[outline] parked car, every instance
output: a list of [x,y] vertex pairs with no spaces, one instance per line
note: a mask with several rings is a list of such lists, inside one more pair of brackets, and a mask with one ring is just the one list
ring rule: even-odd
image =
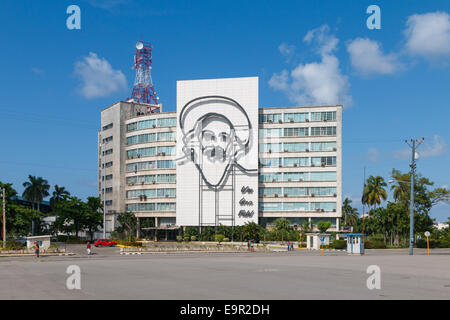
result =
[[117,242],[109,239],[99,239],[94,242],[95,247],[113,247],[117,245]]

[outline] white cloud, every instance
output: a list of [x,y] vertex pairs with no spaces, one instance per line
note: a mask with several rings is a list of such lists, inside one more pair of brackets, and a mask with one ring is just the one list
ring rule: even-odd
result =
[[281,54],[287,56],[292,56],[295,50],[295,46],[287,44],[288,43],[281,43],[278,48]]
[[450,15],[445,12],[431,12],[433,13],[415,14],[409,17],[407,21],[405,33],[406,37],[406,48],[411,54],[433,59],[445,57],[450,57]]
[[119,70],[114,70],[106,59],[97,57],[97,54],[91,52],[88,57],[84,57],[82,61],[77,61],[75,64],[74,74],[80,78],[82,83],[80,88],[80,92],[85,98],[89,99],[107,96],[118,91],[125,89],[127,86],[125,75]]
[[[448,146],[444,139],[438,135],[435,135],[430,143],[426,139],[422,146],[417,149],[419,156],[420,157],[424,158],[440,156],[448,152]],[[411,149],[401,149],[394,152],[394,157],[401,160],[406,160],[411,159],[412,154],[411,153]]]
[[427,142],[429,141],[425,140],[422,150],[418,150],[420,156],[423,157],[433,157],[442,155],[448,152],[448,146],[444,140],[443,138],[436,134],[433,138],[432,142]]
[[273,75],[269,82],[269,86],[276,90],[284,92],[292,102],[302,105],[333,105],[337,104],[350,105],[352,101],[351,97],[348,93],[350,85],[347,77],[341,74],[338,58],[332,54],[336,47],[339,40],[332,35],[327,34],[329,29],[326,25],[319,28],[309,31],[305,37],[303,42],[310,43],[316,43],[318,46],[317,52],[321,55],[321,61],[307,64],[300,64],[291,71],[285,70]]
[[347,44],[347,50],[350,55],[352,66],[359,72],[365,75],[374,74],[392,74],[399,70],[401,66],[397,59],[397,56],[393,54],[382,54],[381,46],[378,42],[365,38],[357,38]]
[[379,161],[379,151],[375,148],[369,148],[367,153],[365,157],[368,161],[375,163]]

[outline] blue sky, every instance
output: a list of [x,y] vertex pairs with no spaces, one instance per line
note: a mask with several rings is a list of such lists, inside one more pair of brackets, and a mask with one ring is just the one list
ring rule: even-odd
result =
[[[132,64],[135,44],[141,37],[153,44],[153,81],[165,111],[175,111],[176,80],[253,76],[260,76],[260,107],[334,103],[345,103],[343,126],[343,194],[359,205],[365,166],[367,175],[381,175],[387,180],[392,169],[409,170],[405,139],[426,137],[419,151],[418,171],[435,181],[435,186],[450,186],[449,120],[450,82],[450,2],[445,0],[417,1],[413,0],[381,1],[346,0],[314,1],[155,1],[125,0],[25,1],[2,0],[0,6],[0,71],[0,134],[1,138],[0,181],[9,182],[20,192],[28,174],[43,176],[52,184],[63,185],[73,194],[83,198],[96,194],[97,138],[100,110],[130,96],[134,75]],[[66,9],[71,3],[81,7],[81,30],[68,30],[66,26]],[[381,30],[368,30],[366,8],[374,3],[381,8]],[[450,206],[441,204],[433,209],[432,216],[444,222],[450,214]]]

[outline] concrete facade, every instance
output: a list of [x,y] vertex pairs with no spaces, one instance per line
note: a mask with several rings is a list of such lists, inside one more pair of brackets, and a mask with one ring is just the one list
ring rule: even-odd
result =
[[[320,106],[273,108],[258,108],[258,78],[237,78],[178,82],[177,104],[185,104],[190,99],[214,94],[236,98],[240,105],[256,104],[254,108],[259,116],[255,128],[255,140],[253,146],[257,159],[253,156],[242,163],[243,167],[252,168],[252,159],[258,161],[257,183],[251,182],[255,197],[252,201],[257,212],[257,222],[269,228],[277,218],[283,217],[289,219],[293,225],[300,225],[307,221],[315,225],[320,220],[332,221],[332,230],[338,230],[341,213],[342,185],[342,106]],[[191,225],[181,221],[177,215],[177,208],[180,215],[186,205],[184,200],[181,208],[176,206],[182,196],[180,192],[190,183],[188,179],[183,189],[177,187],[178,180],[176,168],[181,169],[177,164],[180,158],[180,143],[178,113],[174,112],[148,113],[146,105],[121,101],[103,110],[101,114],[101,129],[98,135],[99,150],[98,159],[99,168],[98,187],[99,194],[104,204],[107,217],[106,228],[107,234],[117,226],[117,214],[128,211],[133,212],[141,223],[143,218],[151,219],[153,228],[177,229],[181,225]],[[198,191],[199,181],[198,176],[191,186]],[[217,223],[213,220],[208,226]],[[246,90],[249,96],[246,101]]]

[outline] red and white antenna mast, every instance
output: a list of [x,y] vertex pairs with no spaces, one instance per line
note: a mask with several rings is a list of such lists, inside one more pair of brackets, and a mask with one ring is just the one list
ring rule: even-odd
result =
[[137,103],[145,104],[149,105],[147,110],[152,113],[157,113],[161,112],[160,104],[158,102],[159,99],[154,88],[151,75],[152,63],[152,56],[151,54],[152,48],[151,44],[141,41],[136,44],[136,49],[135,62],[133,68],[136,69],[136,76],[131,98]]

